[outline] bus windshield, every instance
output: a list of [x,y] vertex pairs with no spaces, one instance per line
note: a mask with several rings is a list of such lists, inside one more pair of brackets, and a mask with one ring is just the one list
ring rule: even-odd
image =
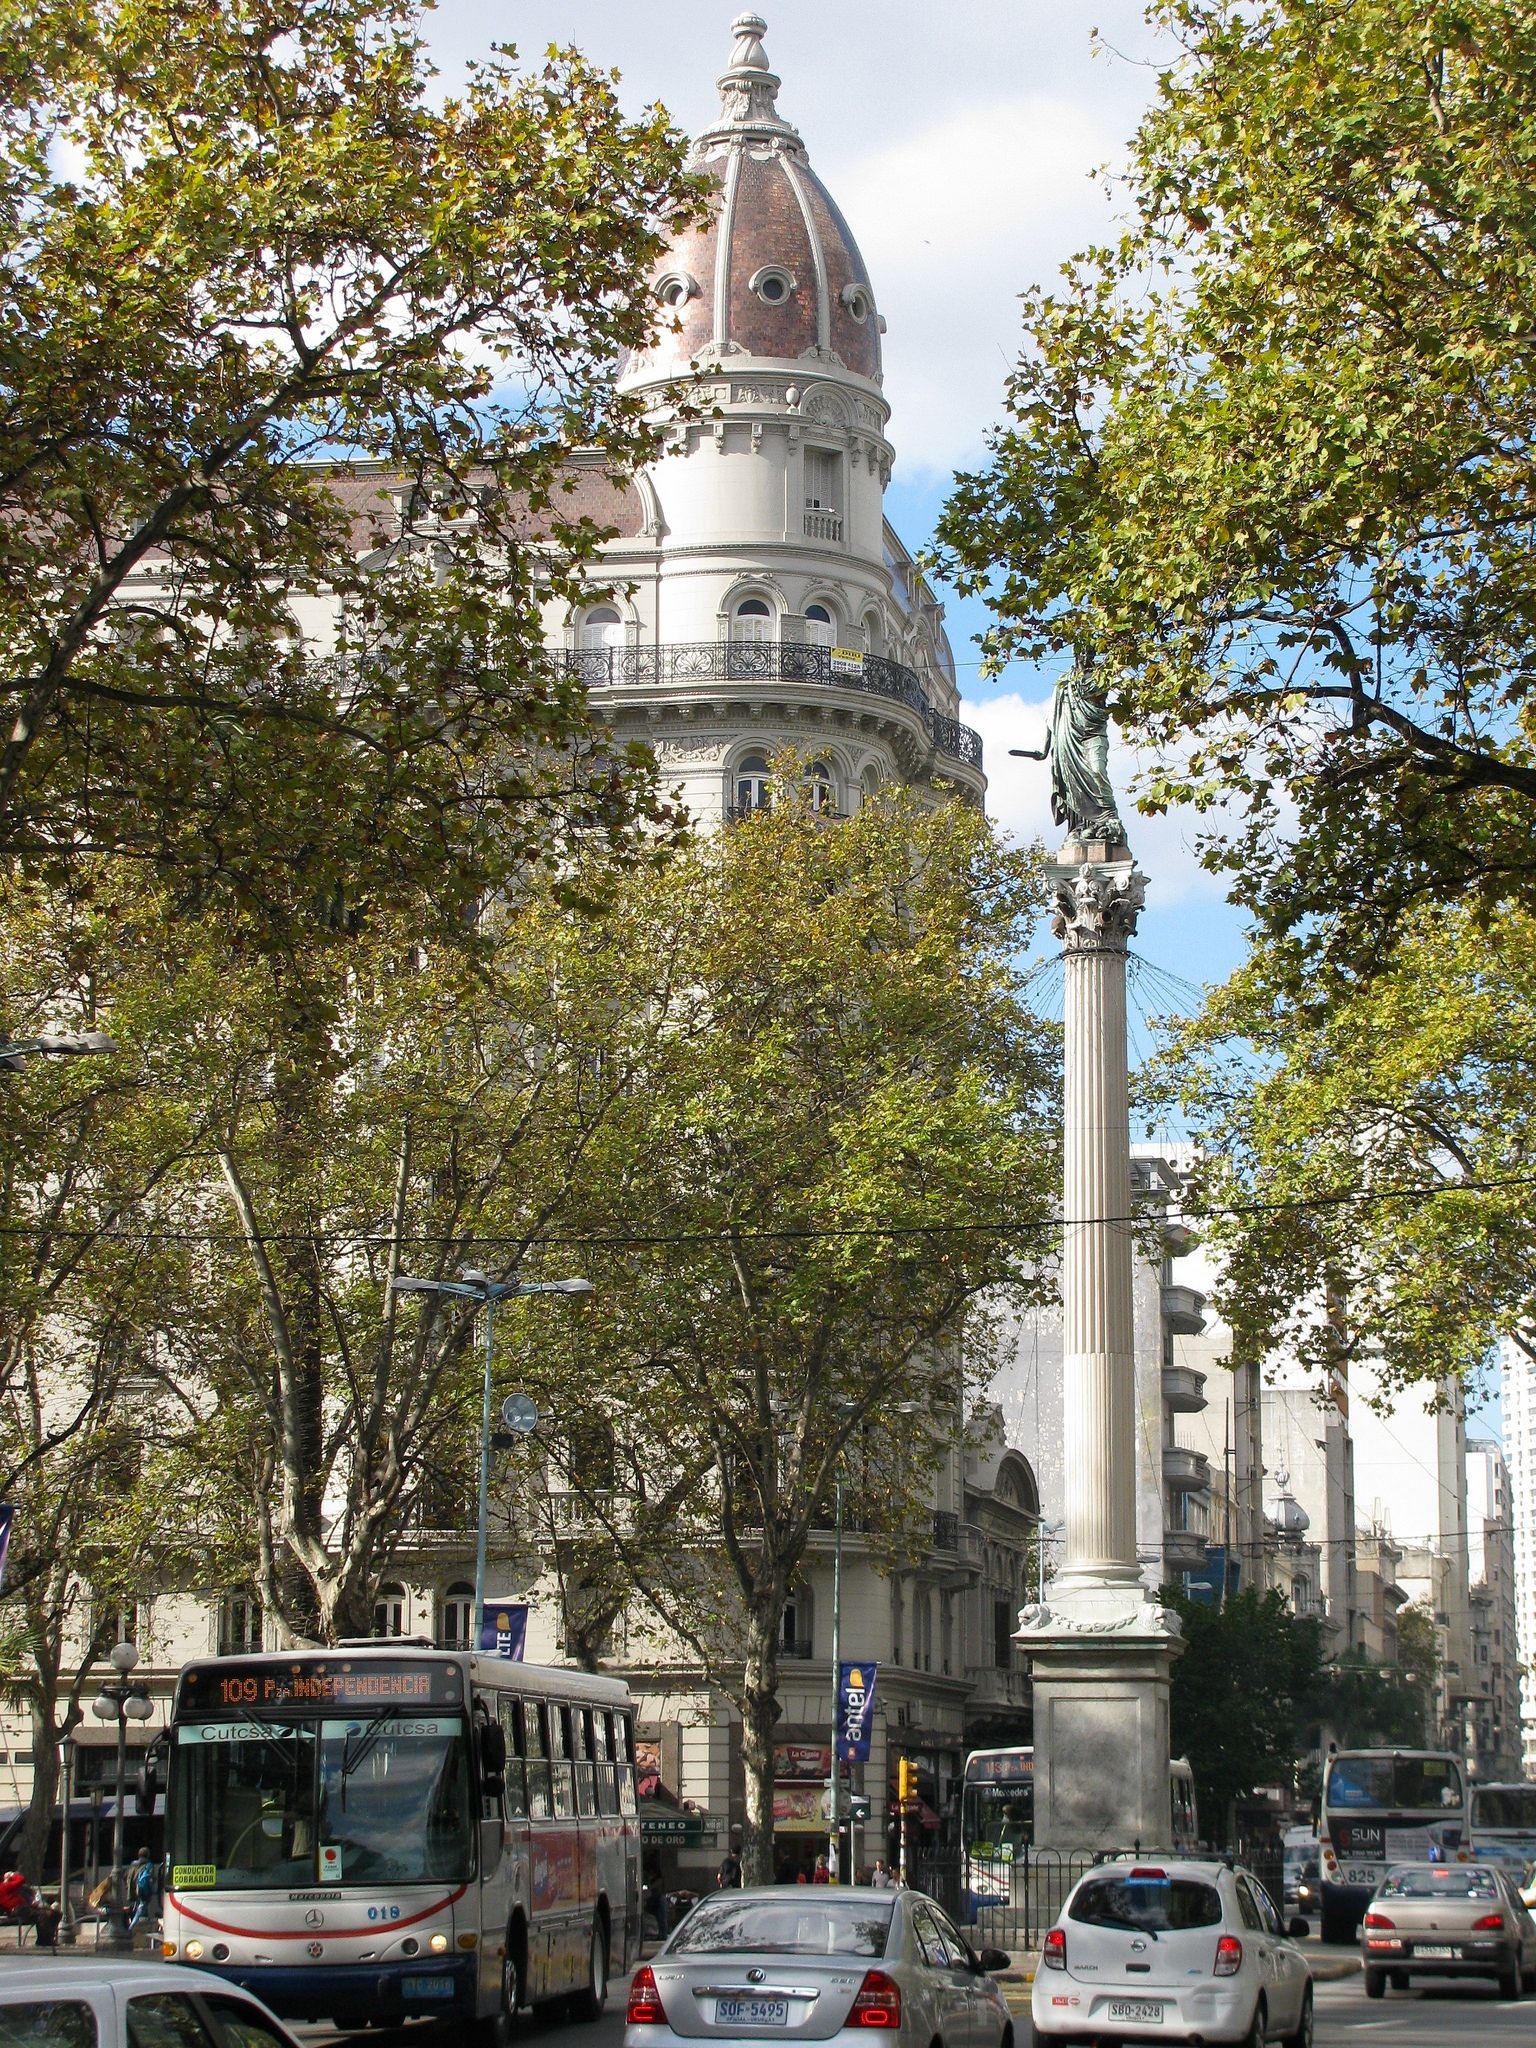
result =
[[965,1784],[963,1791],[962,1833],[964,1850],[975,1856],[1006,1861],[1015,1858],[1033,1840],[1034,1786],[1031,1779],[1013,1784],[994,1782]]
[[390,1707],[345,1718],[262,1719],[252,1715],[181,1723],[176,1727],[172,1763],[171,1885],[246,1890],[325,1883],[326,1887],[466,1880],[473,1869],[473,1813],[463,1718],[460,1713],[414,1714]]
[[1325,1804],[1342,1811],[1365,1811],[1439,1813],[1460,1810],[1464,1797],[1462,1775],[1455,1761],[1447,1756],[1412,1756],[1375,1752],[1338,1755],[1331,1760],[1325,1787]]

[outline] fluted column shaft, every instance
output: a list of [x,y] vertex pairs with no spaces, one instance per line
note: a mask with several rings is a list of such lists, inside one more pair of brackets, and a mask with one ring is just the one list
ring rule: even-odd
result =
[[1136,1540],[1135,1384],[1126,1005],[1127,950],[1146,884],[1127,854],[1122,858],[1058,867],[1056,931],[1064,939],[1065,1001],[1064,1239],[1063,1243],[1065,1548],[1055,1595],[1066,1601],[1098,1591],[1119,1603],[1119,1589],[1139,1586]]

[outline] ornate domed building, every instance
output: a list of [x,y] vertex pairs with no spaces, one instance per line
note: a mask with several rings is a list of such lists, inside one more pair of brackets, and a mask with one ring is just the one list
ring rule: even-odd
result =
[[849,227],[810,166],[800,134],[780,115],[758,15],[739,16],[718,119],[695,142],[690,163],[713,187],[707,221],[675,240],[652,283],[668,320],[654,347],[623,365],[621,386],[644,397],[666,435],[667,455],[617,493],[593,455],[577,502],[618,531],[601,565],[614,593],[547,620],[551,640],[581,669],[595,707],[622,737],[647,739],[698,822],[706,827],[765,801],[769,758],[787,744],[811,764],[829,811],[847,812],[886,781],[942,787],[979,802],[984,790],[979,737],[958,722],[959,696],[940,606],[882,513],[892,459],[881,373],[882,321],[871,281]]

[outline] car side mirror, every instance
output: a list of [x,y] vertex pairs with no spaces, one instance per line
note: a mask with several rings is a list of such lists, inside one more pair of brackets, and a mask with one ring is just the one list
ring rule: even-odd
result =
[[134,1803],[137,1814],[142,1817],[154,1815],[157,1794],[160,1788],[160,1771],[164,1755],[164,1737],[153,1742],[145,1753],[135,1784]]
[[1290,1937],[1294,1940],[1306,1939],[1310,1933],[1310,1924],[1306,1919],[1300,1916],[1296,1916],[1289,1921],[1288,1932]]
[[994,1947],[984,1947],[975,1958],[977,1968],[982,1973],[991,1973],[1003,1970],[1010,1966],[1011,1960],[1009,1953]]

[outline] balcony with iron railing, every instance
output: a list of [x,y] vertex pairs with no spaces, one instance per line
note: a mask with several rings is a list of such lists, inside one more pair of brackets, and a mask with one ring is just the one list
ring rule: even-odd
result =
[[935,709],[916,672],[886,657],[779,639],[759,641],[718,641],[661,645],[552,650],[553,659],[591,688],[680,687],[717,683],[790,684],[869,695],[902,705],[922,723],[934,750],[979,771],[983,760],[980,734]]

